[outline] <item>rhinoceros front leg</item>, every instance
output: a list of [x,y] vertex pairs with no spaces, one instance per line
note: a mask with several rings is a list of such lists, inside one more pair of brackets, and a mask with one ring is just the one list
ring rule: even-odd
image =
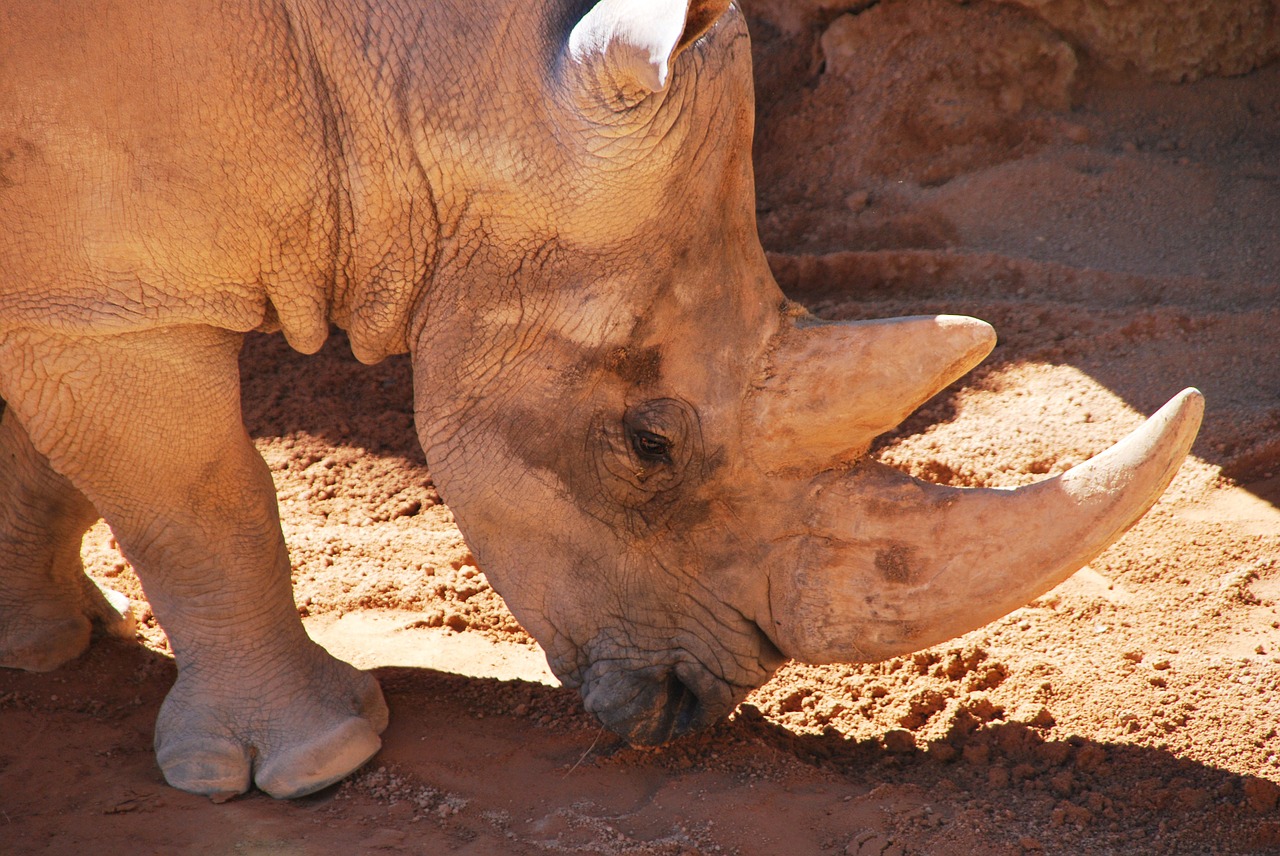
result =
[[0,666],[37,671],[50,671],[82,653],[88,645],[94,623],[113,635],[131,637],[134,627],[126,598],[113,594],[113,601],[84,574],[79,552],[85,531],[99,518],[93,506],[74,486],[50,467],[46,458],[35,450],[13,411],[0,408]]
[[334,658],[306,637],[292,598],[290,571],[269,471],[248,438],[241,422],[237,358],[241,336],[205,327],[183,327],[98,338],[71,339],[22,331],[0,335],[0,392],[28,432],[32,445],[100,510],[138,574],[154,612],[170,638],[179,674],[160,711],[155,740],[158,761],[168,781],[181,789],[220,797],[243,792],[253,783],[277,798],[299,796],[324,787],[354,770],[377,751],[388,712],[373,678]]

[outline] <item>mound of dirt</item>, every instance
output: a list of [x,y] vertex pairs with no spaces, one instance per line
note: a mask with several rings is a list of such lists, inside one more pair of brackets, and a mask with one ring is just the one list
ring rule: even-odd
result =
[[[993,0],[1008,7],[1020,9],[1046,22],[1099,66],[1123,72],[1135,71],[1150,78],[1171,82],[1193,81],[1207,75],[1243,75],[1280,57],[1280,16],[1271,0],[1188,0],[1176,4],[1155,0]],[[746,0],[742,3],[755,20],[784,31],[792,40],[819,31],[839,15],[858,15],[877,5],[901,7],[917,6],[917,0]],[[948,0],[961,5],[969,5],[968,0]]]
[[[1117,544],[1052,593],[981,630],[909,657],[860,666],[786,666],[723,724],[657,752],[629,749],[601,730],[537,662],[537,648],[494,593],[440,501],[414,436],[408,360],[359,366],[339,334],[314,358],[293,354],[279,337],[250,336],[242,360],[246,422],[277,483],[300,611],[316,636],[379,675],[393,713],[382,754],[349,782],[291,804],[252,794],[219,806],[166,788],[151,756],[151,729],[174,667],[136,579],[101,525],[85,540],[85,564],[96,578],[139,602],[141,646],[103,640],[75,664],[46,676],[0,672],[0,851],[7,853],[287,853],[389,852],[657,854],[1232,854],[1280,852],[1280,363],[1280,66],[1254,67],[1275,54],[1274,14],[1258,32],[1250,4],[1186,3],[1166,26],[1207,28],[1191,47],[1146,25],[1158,3],[954,3],[944,1],[751,3],[760,123],[757,150],[761,234],[783,289],[827,319],[949,312],[986,318],[1001,334],[994,355],[875,446],[877,458],[927,480],[962,486],[1013,486],[1056,474],[1108,446],[1183,386],[1200,386],[1209,402],[1203,433],[1164,500]],[[1138,77],[1135,68],[1168,79],[1253,69],[1247,75],[1176,84]],[[1226,32],[1245,34],[1225,56]]]

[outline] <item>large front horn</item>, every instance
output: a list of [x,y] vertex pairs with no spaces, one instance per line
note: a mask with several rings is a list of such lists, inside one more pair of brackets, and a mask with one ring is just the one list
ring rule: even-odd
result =
[[1133,433],[1105,452],[1055,478],[1017,489],[962,489],[924,483],[869,459],[846,470],[824,472],[809,482],[804,515],[794,533],[779,544],[768,567],[771,617],[760,624],[783,654],[811,663],[872,661],[900,655],[951,639],[1000,617],[1048,591],[1100,553],[1143,515],[1170,483],[1196,436],[1204,406],[1199,391],[1187,388]]

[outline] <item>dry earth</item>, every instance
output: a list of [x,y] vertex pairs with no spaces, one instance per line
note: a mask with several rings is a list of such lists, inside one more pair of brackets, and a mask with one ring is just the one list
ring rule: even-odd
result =
[[85,560],[94,577],[138,600],[141,645],[101,640],[78,662],[47,676],[0,672],[0,853],[323,854],[378,852],[652,854],[1231,854],[1280,852],[1280,379],[1280,66],[1174,86],[1103,68],[1038,20],[1009,7],[912,0],[838,18],[828,11],[791,32],[762,12],[754,21],[760,88],[760,226],[780,283],[828,319],[957,311],[991,320],[1002,336],[993,357],[876,446],[879,458],[929,480],[967,486],[1027,484],[1102,450],[1184,385],[1199,385],[1209,401],[1203,434],[1166,498],[1114,547],[1051,594],[989,626],[937,648],[886,663],[818,668],[790,665],[713,730],[652,753],[626,748],[583,715],[575,693],[554,687],[536,648],[488,585],[439,500],[413,436],[408,362],[395,358],[371,369],[355,363],[339,333],[316,358],[294,355],[279,338],[250,337],[243,356],[245,418],[277,481],[300,609],[315,637],[379,675],[394,717],[381,754],[347,783],[288,804],[254,793],[221,805],[166,788],[150,754],[151,726],[174,669],[135,578],[101,525],[86,539]]

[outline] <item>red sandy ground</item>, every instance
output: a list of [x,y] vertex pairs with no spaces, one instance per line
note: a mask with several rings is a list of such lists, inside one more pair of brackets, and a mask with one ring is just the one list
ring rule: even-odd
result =
[[[294,355],[279,338],[250,337],[243,356],[245,418],[277,480],[300,608],[317,638],[378,674],[393,712],[383,751],[350,782],[287,804],[254,793],[220,805],[167,788],[152,760],[150,730],[174,668],[135,579],[100,525],[85,542],[86,565],[98,579],[140,601],[142,644],[99,641],[84,658],[50,675],[0,672],[0,853],[325,854],[380,852],[498,854],[1227,854],[1280,852],[1280,510],[1280,301],[1280,66],[1240,78],[1166,87],[1079,70],[1063,103],[1051,97],[1055,71],[950,68],[946,93],[912,77],[918,56],[946,55],[947,14],[916,28],[935,42],[882,39],[901,54],[815,59],[814,49],[759,26],[761,231],[783,287],[827,319],[957,311],[992,321],[1002,338],[992,357],[876,446],[879,458],[926,479],[964,486],[1021,485],[1060,471],[1108,446],[1184,385],[1199,385],[1209,400],[1204,432],[1165,499],[1114,547],[1055,591],[992,625],[911,657],[864,666],[786,667],[723,724],[657,752],[628,749],[582,714],[576,693],[545,684],[536,649],[486,582],[439,501],[413,436],[408,362],[401,357],[369,369],[353,361],[340,334],[315,358]],[[871,39],[895,22],[873,9],[854,22]],[[1049,38],[1015,15],[995,23]],[[918,97],[914,114],[885,114],[905,97]],[[1023,95],[1004,90],[1039,73]]]

